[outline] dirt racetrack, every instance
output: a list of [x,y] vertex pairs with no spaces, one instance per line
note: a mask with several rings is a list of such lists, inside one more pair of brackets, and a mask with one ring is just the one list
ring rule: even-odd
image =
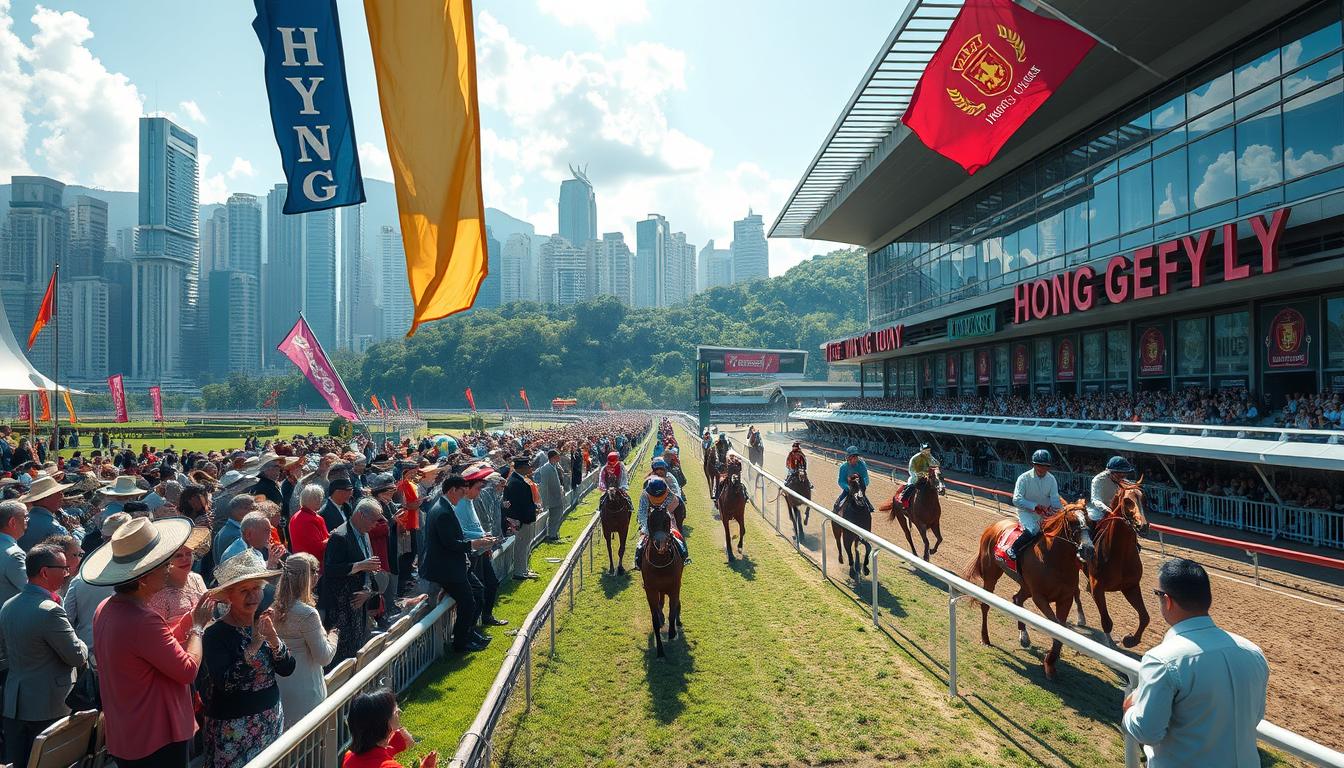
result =
[[[1344,588],[1299,575],[1275,571],[1260,564],[1265,588],[1251,584],[1251,569],[1244,561],[1218,555],[1174,546],[1168,536],[1166,554],[1194,558],[1210,569],[1214,592],[1213,616],[1221,627],[1248,638],[1263,649],[1271,669],[1266,718],[1334,749],[1344,749],[1344,699],[1338,695],[1344,656]],[[981,531],[1000,516],[992,506],[971,506],[969,498],[950,489],[943,501],[942,527],[944,542],[932,559],[935,564],[959,574],[971,560]],[[1153,533],[1143,542],[1145,574],[1142,588],[1152,621],[1134,652],[1136,656],[1159,642],[1169,627],[1162,619],[1152,593],[1161,556]],[[813,451],[807,451],[815,501],[829,508],[838,496],[835,462]],[[769,432],[771,425],[760,424],[766,439],[765,470],[782,478],[784,461],[792,438]],[[1117,593],[1107,601],[1115,624],[1113,635],[1117,640],[1136,626],[1137,616]],[[896,488],[887,472],[872,471],[869,495],[875,506],[888,502]],[[873,532],[904,548],[906,540],[898,525],[881,514],[875,514]],[[1098,614],[1089,594],[1082,596],[1088,627],[1078,629],[1103,642]],[[978,634],[979,608],[963,603],[961,632]],[[1008,622],[1001,618],[989,628],[997,645],[1016,644]],[[745,452],[745,428],[727,429],[736,447]],[[1010,596],[1013,584],[1004,578],[996,591],[1004,597]],[[1061,664],[1078,663],[1078,655],[1066,650]],[[819,536],[805,538],[805,545],[815,553]],[[834,566],[835,543],[828,537],[830,563]],[[817,516],[813,516],[809,531],[817,532]],[[780,529],[788,530],[787,510]],[[917,548],[921,544],[917,533],[912,531]],[[700,471],[699,466],[686,466],[687,471]]]

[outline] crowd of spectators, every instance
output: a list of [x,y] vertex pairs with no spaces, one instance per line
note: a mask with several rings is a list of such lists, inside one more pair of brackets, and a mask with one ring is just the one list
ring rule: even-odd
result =
[[[1189,388],[1175,391],[1103,392],[1074,395],[1038,395],[1029,399],[1016,396],[941,396],[927,399],[905,398],[859,398],[846,401],[839,406],[845,410],[871,410],[999,416],[1218,425],[1257,425],[1263,422],[1261,410],[1245,388],[1213,389]],[[1337,396],[1299,396],[1284,407],[1284,419],[1291,409],[1295,419],[1312,426],[1303,428],[1339,429],[1342,407]]]
[[52,460],[0,426],[0,677],[5,762],[25,766],[37,734],[74,710],[102,710],[108,754],[121,766],[186,766],[195,760],[221,768],[243,766],[326,697],[324,671],[354,654],[378,631],[448,594],[458,601],[453,651],[479,651],[491,640],[485,630],[508,623],[492,615],[497,583],[491,559],[508,537],[515,536],[513,576],[537,578],[528,566],[534,525],[550,512],[552,538],[565,511],[566,492],[612,450],[624,457],[650,426],[648,416],[615,415],[560,426],[377,443],[365,436],[349,440],[311,434],[263,444],[251,439],[236,451],[183,452],[143,444],[139,451],[102,441],[90,452]]

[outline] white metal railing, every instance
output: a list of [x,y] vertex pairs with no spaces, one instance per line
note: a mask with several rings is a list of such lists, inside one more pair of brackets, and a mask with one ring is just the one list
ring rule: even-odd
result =
[[[824,577],[830,579],[827,553],[826,526],[845,529],[872,545],[871,573],[871,611],[874,624],[880,627],[878,592],[879,555],[888,554],[917,571],[946,585],[948,594],[948,694],[958,698],[957,675],[957,603],[965,596],[979,601],[1014,620],[1022,622],[1083,655],[1098,661],[1126,677],[1126,693],[1138,686],[1139,661],[1030,611],[926,561],[879,536],[851,524],[822,506],[793,492],[780,480],[735,451],[744,465],[755,472],[755,490],[759,496],[758,510],[767,521],[767,486],[772,486],[776,492],[773,524],[778,534],[792,540],[801,554],[801,545],[797,538],[780,529],[780,505],[786,493],[796,504],[805,505],[821,516],[820,565]],[[1262,721],[1256,729],[1261,742],[1315,765],[1330,768],[1344,768],[1344,754],[1267,721]],[[1125,763],[1128,768],[1139,768],[1139,745],[1125,735]]]
[[[549,628],[549,653],[554,656],[556,629],[556,603],[567,589],[569,607],[573,609],[576,589],[575,578],[577,574],[577,589],[581,592],[584,585],[584,553],[587,553],[587,572],[590,578],[594,573],[593,534],[600,521],[600,513],[596,510],[560,565],[556,573],[527,617],[519,627],[513,643],[510,647],[477,715],[461,739],[453,758],[447,762],[448,768],[473,768],[490,765],[492,757],[492,737],[522,675],[526,705],[530,706],[532,698],[532,645],[546,623]],[[651,424],[650,433],[628,463],[633,468],[650,449],[657,436],[658,423]]]
[[[387,685],[401,694],[431,665],[444,655],[455,610],[455,601],[446,598],[421,617],[402,635],[377,654],[346,683],[328,695],[318,706],[247,764],[245,768],[340,768],[342,754],[348,742],[345,721],[350,703],[360,693]],[[579,488],[566,491],[566,513],[574,509],[582,498],[596,486],[597,475],[601,467],[597,466],[585,476]],[[515,536],[494,553],[492,564],[504,579],[512,569],[511,547],[519,544]],[[564,565],[543,596],[543,601],[554,592],[571,578],[572,563],[567,557],[568,571]],[[547,513],[543,512],[534,526],[538,533],[529,544],[534,547],[546,534],[545,524]],[[591,536],[591,521],[580,538],[583,543]],[[650,445],[646,439],[641,452]],[[590,553],[589,572],[593,568]]]

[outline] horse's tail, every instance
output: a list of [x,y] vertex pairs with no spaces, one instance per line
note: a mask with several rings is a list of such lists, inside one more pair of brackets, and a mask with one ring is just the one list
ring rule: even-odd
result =
[[987,558],[992,557],[992,548],[986,545],[992,543],[994,527],[992,526],[981,535],[978,548],[971,562],[961,575],[964,579],[973,583],[983,584],[984,573],[988,565]]
[[889,502],[881,505],[876,509],[881,512],[888,513],[888,520],[894,520],[896,516],[897,497],[893,496]]

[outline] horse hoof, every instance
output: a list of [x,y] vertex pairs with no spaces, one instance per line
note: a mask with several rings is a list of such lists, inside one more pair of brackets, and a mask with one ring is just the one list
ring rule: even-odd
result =
[[622,567],[618,567],[615,572],[617,576],[623,576],[626,574],[626,570]]
[[657,652],[657,658],[665,658],[665,654],[661,648]]
[[1052,682],[1056,680],[1056,670],[1054,664],[1046,664],[1044,667],[1044,672],[1046,679]]
[[1126,648],[1134,648],[1139,644],[1140,638],[1134,635],[1124,636],[1122,640],[1123,646]]
[[1024,632],[1019,634],[1019,643],[1022,648],[1031,648],[1031,642],[1029,636]]

